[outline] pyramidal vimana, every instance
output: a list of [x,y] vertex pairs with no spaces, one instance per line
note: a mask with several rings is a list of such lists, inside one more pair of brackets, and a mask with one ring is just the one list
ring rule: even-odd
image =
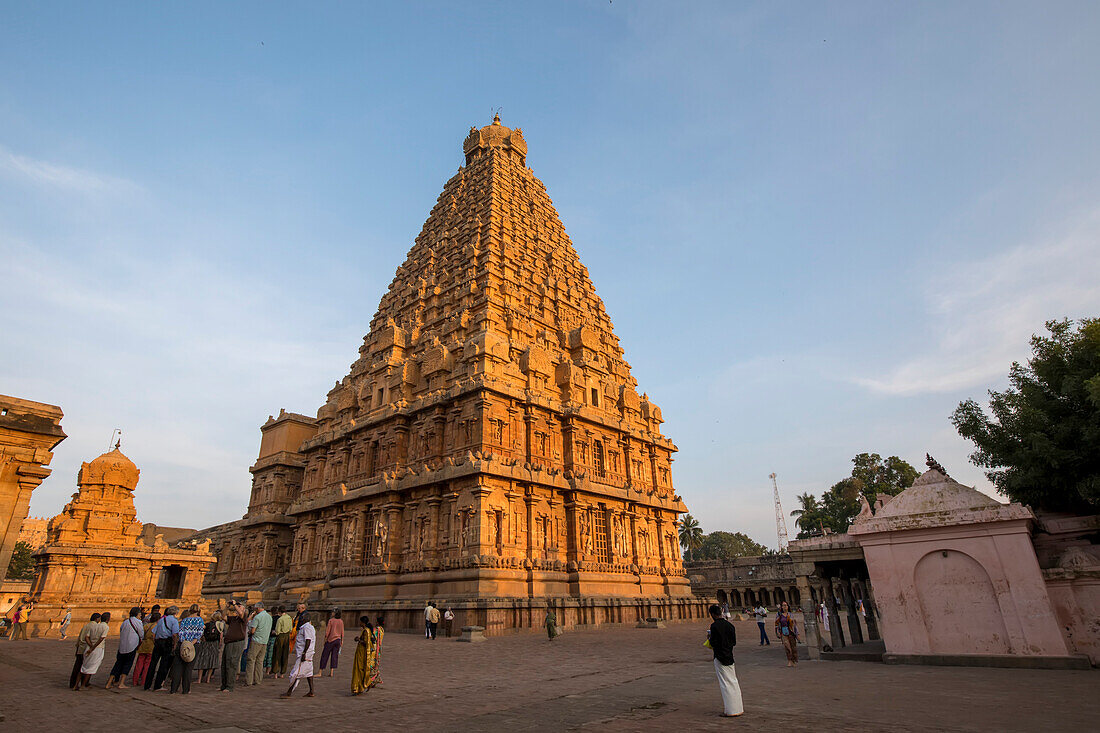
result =
[[219,561],[206,578],[203,595],[285,601],[306,598],[311,605],[385,613],[389,628],[422,628],[424,603],[431,599],[456,611],[456,627],[479,624],[490,632],[540,626],[549,607],[563,626],[633,622],[647,618],[684,619],[703,615],[683,571],[676,521],[686,508],[674,489],[670,470],[675,445],[660,432],[661,410],[638,388],[608,317],[542,183],[526,165],[527,145],[520,130],[503,126],[497,117],[488,127],[472,128],[464,143],[465,164],[447,183],[379,305],[351,369],[332,389],[314,418],[282,411],[264,424],[248,510],[241,520],[197,533],[211,538]]

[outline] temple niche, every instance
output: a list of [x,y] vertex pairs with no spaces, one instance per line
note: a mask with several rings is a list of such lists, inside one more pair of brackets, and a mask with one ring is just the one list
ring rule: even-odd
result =
[[85,618],[93,612],[110,611],[117,622],[126,618],[129,607],[191,603],[200,599],[203,574],[216,559],[209,551],[210,541],[188,541],[169,546],[164,533],[174,528],[160,528],[148,543],[143,537],[145,526],[137,520],[133,494],[141,472],[117,447],[90,462],[83,463],[77,479],[79,489],[62,511],[48,522],[45,544],[35,553],[36,573],[31,593],[38,609],[31,621],[32,633],[42,636],[59,623],[66,608],[71,608],[75,619]]
[[472,128],[463,146],[466,164],[448,182],[381,302],[349,372],[333,386],[314,418],[284,412],[265,423],[247,515],[237,522],[202,531],[213,538],[220,562],[206,580],[204,592],[385,610],[391,626],[417,627],[424,599],[448,603],[460,615],[456,623],[485,625],[489,632],[539,625],[548,605],[566,625],[634,622],[644,617],[693,618],[704,613],[683,572],[676,521],[686,508],[672,484],[673,443],[661,434],[662,410],[638,389],[606,311],[542,184],[526,165],[527,145],[520,130],[504,127],[497,118],[485,128]]

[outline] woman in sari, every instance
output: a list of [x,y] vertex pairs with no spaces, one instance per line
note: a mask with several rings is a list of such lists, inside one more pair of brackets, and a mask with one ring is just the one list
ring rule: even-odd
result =
[[352,695],[358,695],[370,688],[373,684],[371,677],[377,666],[377,656],[374,638],[374,629],[371,624],[368,616],[360,616],[361,631],[357,639],[358,643],[354,656],[351,683]]
[[371,676],[371,686],[382,684],[380,669],[382,651],[382,645],[384,634],[384,625],[382,616],[378,616],[375,623],[374,634],[375,662],[373,673]]

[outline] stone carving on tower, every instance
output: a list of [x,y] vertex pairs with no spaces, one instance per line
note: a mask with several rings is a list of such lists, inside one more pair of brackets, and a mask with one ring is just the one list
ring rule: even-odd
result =
[[[651,544],[649,527],[672,529],[685,506],[673,488],[670,469],[676,447],[661,433],[662,411],[637,386],[605,309],[556,212],[545,186],[526,165],[527,145],[521,130],[504,127],[498,117],[488,126],[471,129],[463,145],[465,164],[447,183],[380,303],[349,372],[332,387],[314,419],[294,415],[301,432],[279,455],[285,490],[272,493],[261,487],[274,453],[266,427],[246,523],[252,518],[276,525],[280,542],[294,549],[291,562],[279,568],[272,554],[261,560],[267,577],[278,577],[283,596],[318,597],[349,605],[444,597],[468,600],[471,609],[489,597],[569,602],[582,598],[633,599],[638,614],[663,603],[678,610],[656,615],[686,617],[699,615],[677,553]],[[343,525],[357,534],[345,545],[364,549],[329,560],[317,538],[343,515],[362,518]],[[222,550],[231,553],[251,540],[237,522],[226,529]],[[207,583],[207,590],[239,591],[262,576]],[[611,620],[617,602],[608,602],[603,621]],[[215,574],[228,569],[224,556]]]

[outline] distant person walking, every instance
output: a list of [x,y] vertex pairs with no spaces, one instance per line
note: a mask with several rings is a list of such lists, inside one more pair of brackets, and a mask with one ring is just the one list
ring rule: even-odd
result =
[[245,674],[244,685],[259,685],[263,679],[263,664],[272,627],[272,617],[266,610],[262,602],[257,602],[254,606],[255,612],[249,624],[249,632],[251,637]]
[[113,683],[117,682],[118,689],[126,689],[125,680],[131,669],[139,646],[144,636],[144,627],[139,618],[141,611],[140,607],[132,607],[129,613],[129,617],[121,623],[119,643],[115,660],[108,679],[105,685],[105,689],[110,689]]
[[33,604],[29,603],[20,603],[13,616],[13,627],[9,639],[13,641],[18,639],[23,640],[28,640],[27,631],[27,624],[30,614],[33,609]]
[[132,686],[143,686],[150,665],[155,639],[155,627],[161,616],[158,610],[146,616],[143,625],[143,638],[137,649],[137,654],[132,679]]
[[87,637],[87,650],[84,655],[82,664],[80,669],[81,679],[76,688],[78,689],[90,687],[91,676],[97,673],[105,654],[105,642],[109,632],[109,623],[111,615],[108,611],[101,614],[99,622],[92,625]]
[[760,633],[760,645],[770,645],[770,641],[767,635],[765,625],[768,612],[762,603],[753,610],[753,614],[756,619]]
[[247,631],[247,624],[244,607],[232,600],[228,605],[226,611],[226,627],[223,635],[224,645],[221,668],[221,691],[234,691],[240,665],[240,661],[244,651]]
[[81,680],[81,669],[83,665],[84,657],[88,650],[88,638],[94,628],[96,628],[101,617],[101,613],[94,613],[90,615],[90,620],[84,625],[79,633],[75,648],[75,655],[76,657],[70,678],[69,687],[74,690],[78,690]]
[[544,625],[546,629],[548,637],[548,640],[552,642],[557,637],[557,622],[555,612],[550,608],[548,608],[544,619]]
[[313,674],[313,662],[316,639],[316,631],[311,622],[309,612],[302,612],[299,617],[299,624],[294,653],[295,661],[290,673],[291,684],[287,691],[279,697],[286,699],[290,697],[302,679],[306,679],[309,689],[306,697],[314,697]]
[[374,683],[371,679],[377,667],[377,654],[373,627],[368,616],[360,616],[361,631],[357,639],[357,645],[353,662],[351,685],[352,695],[358,695],[372,687]]
[[708,640],[713,652],[715,670],[717,675],[724,709],[723,716],[734,717],[741,715],[744,711],[741,693],[734,666],[733,648],[736,644],[736,631],[731,623],[722,618],[720,607],[715,604],[708,608],[713,621],[708,632]]
[[320,670],[322,674],[330,662],[329,676],[332,677],[338,666],[338,660],[345,632],[344,623],[341,617],[341,609],[335,609],[332,616],[327,622],[325,634],[325,642],[320,661]]
[[425,639],[431,639],[431,620],[432,602],[428,601],[424,610],[425,628]]
[[440,613],[433,601],[427,610],[427,623],[429,639],[434,640],[436,639],[438,625],[440,621]]
[[276,679],[282,678],[287,672],[289,657],[291,635],[294,627],[294,621],[290,613],[284,612],[279,616],[274,625],[275,638],[272,662],[272,670]]
[[781,603],[780,610],[775,620],[775,632],[782,642],[786,653],[788,667],[798,666],[798,652],[797,645],[799,637],[797,623],[790,611],[789,604],[785,601]]
[[67,631],[71,623],[72,614],[70,609],[66,609],[65,614],[59,628],[60,636],[60,640],[66,640],[67,636]]

